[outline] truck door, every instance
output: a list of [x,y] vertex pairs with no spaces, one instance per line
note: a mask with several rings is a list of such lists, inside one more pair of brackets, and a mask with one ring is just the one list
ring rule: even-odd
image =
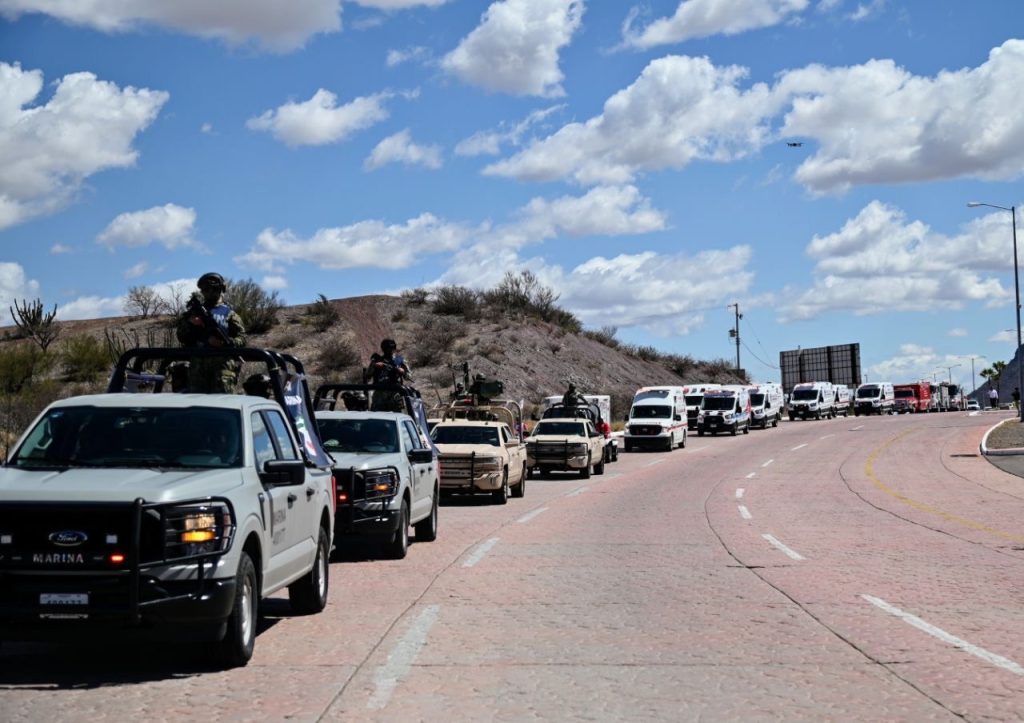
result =
[[[297,544],[304,529],[300,516],[306,510],[304,486],[267,484],[264,480],[264,491],[261,506],[269,547],[264,564],[264,588],[275,587],[307,567],[308,563]],[[275,414],[284,423],[279,412],[252,412],[251,419],[252,441],[256,468],[262,479],[266,480],[263,472],[265,462],[273,460],[295,458],[283,455],[295,454],[294,447],[290,444],[282,450],[271,427],[273,422],[267,421]]]
[[[434,463],[413,463],[406,457],[410,470],[410,483],[412,503],[410,513],[414,520],[420,519],[429,512],[433,497]],[[405,420],[400,423],[401,431],[402,446],[406,456],[410,450],[426,449],[412,422]]]

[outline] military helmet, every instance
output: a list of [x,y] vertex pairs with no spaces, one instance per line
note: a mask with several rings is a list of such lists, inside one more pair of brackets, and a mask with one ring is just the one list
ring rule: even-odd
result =
[[209,272],[202,275],[197,282],[197,287],[201,289],[206,288],[215,288],[226,289],[226,283],[224,277],[218,273],[214,272]]
[[381,341],[380,347],[382,351],[386,353],[397,349],[397,344],[394,339],[386,338]]

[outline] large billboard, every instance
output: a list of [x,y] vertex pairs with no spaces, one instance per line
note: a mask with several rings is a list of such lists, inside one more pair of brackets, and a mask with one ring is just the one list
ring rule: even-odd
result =
[[861,380],[861,369],[859,343],[837,345],[780,352],[780,365],[783,389],[786,394],[790,393],[795,385],[802,382],[827,381],[837,384],[845,384],[855,389]]

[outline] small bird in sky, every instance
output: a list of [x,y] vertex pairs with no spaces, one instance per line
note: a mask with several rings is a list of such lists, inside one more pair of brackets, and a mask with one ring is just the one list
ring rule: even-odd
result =
[[791,141],[793,142],[786,142],[787,147],[801,147],[803,144],[803,142],[795,141]]

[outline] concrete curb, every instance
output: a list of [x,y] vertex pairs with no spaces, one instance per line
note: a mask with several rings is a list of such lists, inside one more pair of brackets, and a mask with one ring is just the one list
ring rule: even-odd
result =
[[1016,417],[1004,420],[993,426],[987,430],[980,444],[980,451],[983,456],[1001,456],[1024,455],[1024,448],[989,449],[987,445],[989,435],[996,429],[1003,424],[1013,421],[1017,421]]

